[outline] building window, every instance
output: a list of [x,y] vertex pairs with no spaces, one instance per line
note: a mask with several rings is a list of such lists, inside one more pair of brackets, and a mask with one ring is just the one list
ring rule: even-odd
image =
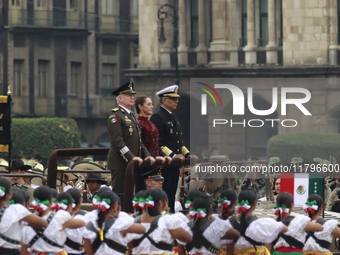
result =
[[13,95],[16,96],[21,96],[22,81],[23,69],[23,60],[14,60],[14,66],[13,71],[14,69],[13,76]]
[[37,7],[46,8],[47,4],[46,1],[48,0],[37,0]]
[[260,0],[260,36],[258,44],[261,47],[265,47],[268,43],[268,0]]
[[102,0],[102,15],[114,15],[114,0]]
[[191,0],[191,46],[192,48],[196,48],[197,47],[199,43],[198,24],[198,0]]
[[49,61],[41,60],[39,60],[38,65],[38,70],[39,80],[38,78],[39,86],[39,97],[45,97],[47,96],[48,80],[48,67]]
[[15,6],[20,7],[21,5],[21,0],[12,0],[12,6]]
[[134,17],[138,17],[138,0],[133,0],[133,15]]
[[77,10],[78,8],[78,0],[70,0],[70,9]]
[[243,47],[247,45],[247,0],[241,0],[241,14],[242,12],[241,19],[241,32],[240,47]]
[[72,62],[71,65],[71,91],[70,91],[72,96],[77,96],[78,92],[79,85],[80,79],[81,63],[76,63]]
[[115,65],[113,64],[103,64],[102,77],[102,89],[110,89],[114,88],[115,84],[114,85],[115,71]]

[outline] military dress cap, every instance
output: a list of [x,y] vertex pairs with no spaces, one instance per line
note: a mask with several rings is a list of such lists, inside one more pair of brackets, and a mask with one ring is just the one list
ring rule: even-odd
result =
[[156,95],[160,97],[171,97],[178,98],[181,96],[179,95],[178,94],[178,85],[172,85],[170,86],[169,86],[157,92]]
[[157,167],[153,169],[152,170],[142,174],[141,176],[146,180],[147,179],[160,180],[164,180],[164,178],[161,174],[161,171],[162,167]]
[[27,165],[25,165],[23,161],[20,159],[15,159],[11,161],[13,162],[12,163],[11,167],[6,167],[7,170],[12,169],[17,169],[24,170],[24,171],[32,168],[31,166]]
[[134,84],[133,82],[130,82],[126,83],[121,86],[114,91],[113,90],[112,95],[119,96],[117,95],[126,94],[136,94],[136,92],[134,90]]

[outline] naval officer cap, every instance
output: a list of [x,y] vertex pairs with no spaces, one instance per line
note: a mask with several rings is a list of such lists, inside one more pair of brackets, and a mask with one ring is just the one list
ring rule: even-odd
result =
[[181,96],[178,93],[178,85],[173,85],[169,86],[157,92],[156,95],[160,97],[171,97],[178,98]]
[[155,167],[157,168],[153,168],[152,170],[142,174],[143,175],[141,175],[144,180],[148,179],[159,180],[164,180],[164,178],[161,174],[161,171],[162,167]]
[[114,91],[113,90],[112,95],[117,96],[123,94],[136,94],[136,92],[134,90],[134,84],[133,82],[129,82],[127,83],[126,83],[121,86]]

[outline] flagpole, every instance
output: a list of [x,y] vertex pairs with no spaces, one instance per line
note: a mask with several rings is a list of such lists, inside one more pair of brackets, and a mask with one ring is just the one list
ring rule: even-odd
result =
[[11,95],[10,84],[8,87],[7,96],[8,94],[8,99],[7,104],[8,102],[9,119],[9,134],[10,140],[8,146],[8,163],[10,173],[11,171]]

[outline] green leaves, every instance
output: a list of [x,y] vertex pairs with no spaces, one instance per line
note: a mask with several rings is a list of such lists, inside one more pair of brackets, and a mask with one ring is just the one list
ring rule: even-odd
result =
[[[12,158],[35,158],[39,160],[47,160],[51,152],[56,149],[69,148],[80,148],[80,132],[75,121],[73,119],[61,118],[27,118],[19,119],[13,118],[11,125],[12,153]],[[6,158],[7,153],[0,153],[0,157]]]
[[267,160],[271,157],[280,157],[281,160],[287,160],[290,164],[292,157],[299,157],[303,158],[307,157],[312,158],[318,157],[324,159],[328,159],[330,155],[336,156],[336,152],[340,151],[340,134],[327,134],[308,132],[302,133],[288,133],[284,134],[276,135],[270,138],[267,145]]

